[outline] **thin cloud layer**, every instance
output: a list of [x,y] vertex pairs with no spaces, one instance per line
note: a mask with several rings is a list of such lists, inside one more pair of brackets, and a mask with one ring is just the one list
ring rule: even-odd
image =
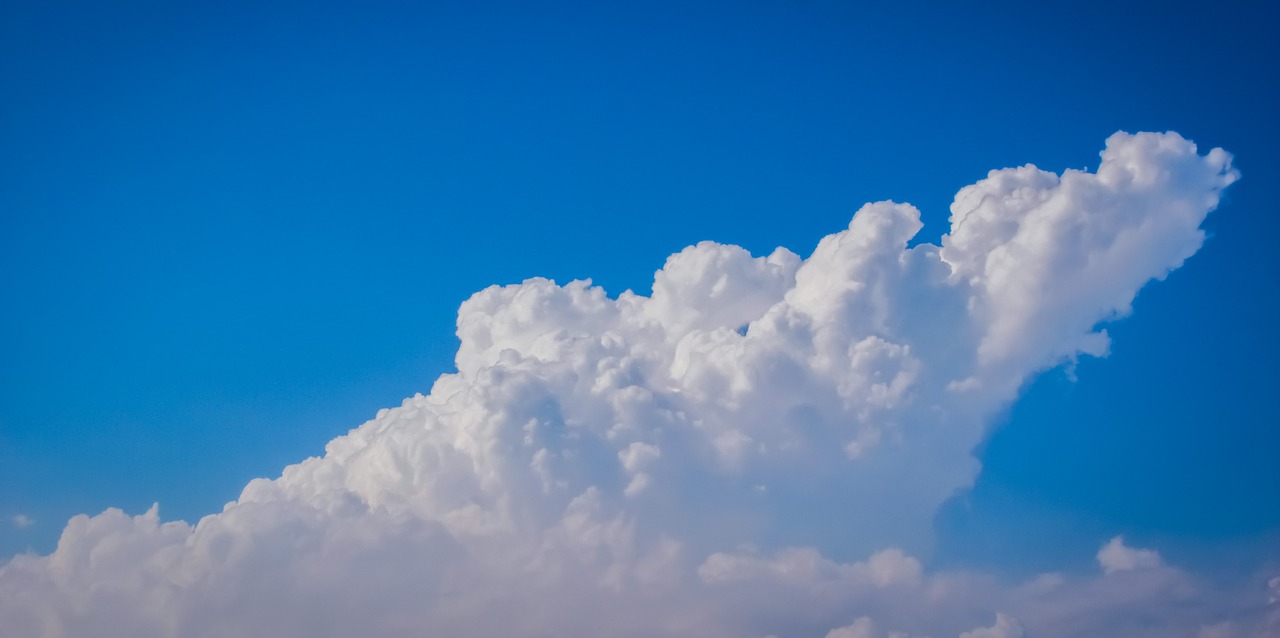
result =
[[156,509],[132,518],[117,510],[70,520],[53,555],[16,557],[0,570],[0,625],[20,636],[766,636],[952,636],[1193,635],[1200,631],[1262,631],[1269,613],[1264,586],[1223,593],[1117,539],[1097,555],[1104,572],[1080,580],[1050,574],[1013,586],[974,572],[927,573],[913,554],[927,547],[933,514],[946,498],[971,483],[980,467],[970,452],[1032,374],[1084,355],[1105,356],[1110,341],[1099,325],[1128,313],[1138,289],[1181,265],[1205,240],[1199,226],[1237,175],[1221,148],[1202,154],[1178,134],[1116,134],[1108,140],[1098,172],[1047,173],[1032,166],[996,171],[958,193],[942,245],[906,246],[922,225],[915,207],[889,202],[865,205],[845,230],[823,238],[808,260],[782,248],[760,258],[739,247],[703,242],[668,258],[647,298],[627,291],[613,299],[586,280],[559,285],[541,278],[480,291],[459,308],[457,372],[327,445],[325,455],[290,466],[276,480],[253,480],[236,501],[196,524],[161,522]]

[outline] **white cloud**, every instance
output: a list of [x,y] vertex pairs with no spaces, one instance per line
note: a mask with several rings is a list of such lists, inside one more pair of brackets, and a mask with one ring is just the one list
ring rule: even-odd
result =
[[53,555],[17,557],[0,569],[0,623],[23,636],[362,636],[451,635],[673,636],[812,635],[880,626],[894,628],[888,635],[956,635],[1006,609],[1038,636],[1119,635],[1127,614],[1144,617],[1170,600],[1198,603],[1144,629],[1150,635],[1219,621],[1209,614],[1238,612],[1188,575],[1166,567],[1082,581],[1049,575],[1012,587],[974,573],[927,573],[911,554],[927,547],[935,509],[979,471],[971,451],[1028,378],[1040,370],[1108,349],[1099,323],[1126,314],[1139,287],[1179,266],[1204,240],[1198,226],[1236,175],[1221,149],[1203,155],[1177,134],[1118,134],[1109,139],[1098,174],[1070,171],[1061,177],[1029,167],[996,171],[956,196],[952,231],[937,245],[906,246],[921,226],[916,208],[889,202],[869,204],[804,260],[784,248],[758,258],[737,247],[704,242],[671,257],[656,276],[651,298],[625,292],[614,299],[584,280],[561,286],[541,278],[480,291],[459,308],[457,372],[328,444],[324,455],[286,468],[278,479],[251,481],[238,500],[195,524],[161,522],[156,509],[132,518],[117,510],[70,521]]
[[1197,638],[1234,638],[1239,635],[1230,621],[1225,621],[1211,625],[1202,626],[1197,634]]
[[1097,555],[1097,561],[1107,574],[1116,572],[1156,568],[1162,566],[1162,561],[1158,553],[1152,550],[1132,548],[1124,544],[1122,536],[1116,536],[1100,549]]
[[762,559],[754,553],[714,553],[698,569],[698,575],[707,584],[748,581],[764,577],[781,582],[832,589],[838,587],[887,587],[897,584],[915,584],[920,580],[921,566],[918,560],[897,549],[886,549],[872,555],[867,561],[847,565],[828,560],[815,548],[786,548],[770,559]]
[[864,616],[857,619],[851,624],[841,627],[833,629],[826,634],[826,638],[875,638],[874,625],[870,618]]
[[35,523],[34,519],[23,513],[20,513],[13,516],[11,520],[14,526],[20,529],[24,529],[30,527]]
[[1023,627],[1017,619],[1002,613],[997,613],[993,626],[977,628],[960,634],[959,638],[1022,638],[1024,634]]

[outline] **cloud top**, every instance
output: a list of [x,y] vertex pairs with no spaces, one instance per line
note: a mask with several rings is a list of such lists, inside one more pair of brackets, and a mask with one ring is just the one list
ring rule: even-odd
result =
[[1118,572],[1160,567],[1163,563],[1158,553],[1154,550],[1133,548],[1126,545],[1120,535],[1112,539],[1100,549],[1096,556],[1099,564],[1107,574]]
[[[945,499],[971,482],[979,468],[970,452],[1032,374],[1079,356],[1106,354],[1109,340],[1099,324],[1127,314],[1140,287],[1180,266],[1205,240],[1199,225],[1238,175],[1220,148],[1203,155],[1178,134],[1117,134],[1108,139],[1099,171],[1054,174],[1030,166],[996,171],[956,195],[950,232],[940,244],[907,245],[922,226],[917,209],[883,201],[861,207],[845,230],[823,238],[807,260],[781,247],[766,257],[714,242],[696,244],[667,259],[648,298],[628,291],[613,298],[586,280],[560,285],[542,278],[480,291],[459,308],[457,372],[325,446],[325,455],[290,466],[275,480],[253,480],[227,508],[196,523],[161,522],[156,509],[132,518],[117,510],[72,519],[52,556],[19,556],[0,569],[0,622],[26,636],[418,635],[427,626],[437,635],[588,636],[871,635],[881,618],[904,631],[959,632],[984,620],[959,611],[998,603],[1033,608],[1026,622],[1053,616],[1016,597],[1054,596],[1057,588],[1005,591],[972,574],[926,574],[910,552],[927,546],[932,515]],[[1021,636],[1021,623],[1003,614],[968,636]],[[1142,551],[1119,547],[1099,554],[1102,565],[1145,564]]]

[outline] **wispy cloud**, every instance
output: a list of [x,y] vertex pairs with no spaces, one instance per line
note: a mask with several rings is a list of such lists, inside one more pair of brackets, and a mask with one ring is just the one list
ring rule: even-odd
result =
[[14,526],[20,529],[24,529],[32,526],[36,521],[24,513],[20,513],[13,516],[11,520]]
[[234,504],[194,525],[161,522],[156,508],[133,518],[117,510],[72,519],[51,556],[15,558],[0,573],[0,622],[22,634],[60,626],[73,635],[414,635],[609,636],[909,636],[1153,636],[1230,620],[1247,630],[1265,614],[1265,580],[1226,593],[1117,540],[1097,556],[1105,571],[1071,578],[1051,573],[1011,586],[979,572],[929,572],[915,556],[928,545],[935,510],[980,469],[971,452],[1030,376],[1054,365],[1109,351],[1103,323],[1128,313],[1137,290],[1181,265],[1204,241],[1199,225],[1237,175],[1220,148],[1203,154],[1177,134],[1117,134],[1108,140],[1098,172],[1049,173],[1029,166],[995,172],[958,193],[942,245],[906,246],[922,226],[916,208],[891,201],[865,205],[844,230],[824,238],[807,260],[784,248],[756,258],[740,247],[703,242],[668,258],[648,297],[627,292],[613,298],[584,280],[561,285],[541,279],[483,290],[460,306],[457,372],[327,445],[325,455],[286,468],[278,479],[252,481]]

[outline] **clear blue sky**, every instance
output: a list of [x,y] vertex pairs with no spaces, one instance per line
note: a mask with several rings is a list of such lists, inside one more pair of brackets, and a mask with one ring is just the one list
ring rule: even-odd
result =
[[[50,550],[68,516],[118,506],[135,513],[158,501],[165,518],[195,519],[218,510],[252,477],[271,476],[452,368],[456,306],[476,289],[539,275],[562,281],[589,276],[612,292],[646,290],[666,255],[703,238],[742,245],[759,254],[782,244],[806,256],[820,237],[843,228],[860,203],[888,198],[922,208],[927,242],[944,232],[950,197],[994,168],[1031,163],[1050,170],[1096,166],[1103,139],[1116,130],[1176,130],[1201,145],[1231,150],[1244,177],[1207,224],[1212,239],[1183,269],[1139,295],[1135,316],[1112,327],[1113,355],[1080,364],[1076,383],[1056,371],[1035,382],[981,452],[983,476],[938,517],[938,561],[1043,569],[1063,555],[1090,555],[1101,539],[1120,532],[1192,561],[1228,544],[1258,545],[1280,531],[1280,439],[1276,403],[1279,252],[1269,245],[1280,233],[1280,44],[1274,3],[1175,3],[1129,8],[1110,3],[854,6],[838,3],[390,3],[361,8],[343,3],[94,3],[1,1],[0,9],[0,553]],[[23,529],[8,522],[19,513],[36,521]]]

